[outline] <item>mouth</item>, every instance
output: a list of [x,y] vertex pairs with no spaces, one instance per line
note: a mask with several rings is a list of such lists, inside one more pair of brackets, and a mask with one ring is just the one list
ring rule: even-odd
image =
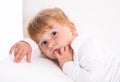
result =
[[54,49],[53,54],[56,52],[60,53],[60,49],[59,48],[55,48],[57,49]]

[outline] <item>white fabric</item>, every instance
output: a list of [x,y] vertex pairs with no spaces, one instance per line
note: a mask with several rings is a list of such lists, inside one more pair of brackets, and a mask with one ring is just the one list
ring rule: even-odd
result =
[[[103,50],[97,43],[93,37],[91,37],[84,35],[80,35],[82,36],[79,36],[72,42],[71,47],[73,48],[74,52],[74,57],[73,55],[74,61],[74,62],[71,61],[64,64],[63,68],[63,72],[73,79],[76,82],[82,81],[83,82],[89,82],[87,81],[92,82],[120,82],[119,80],[120,74],[119,67],[120,69],[120,59],[115,56],[117,55],[113,54],[112,56],[110,50],[108,54],[108,51],[106,50],[103,51]],[[37,51],[36,49],[35,52]],[[33,49],[35,49],[34,47]]]
[[96,43],[94,39],[90,37],[86,36],[79,36],[72,42],[71,46],[74,51],[74,62],[70,63],[70,62],[64,64],[63,69],[64,72],[69,76],[75,80],[75,82],[80,82],[78,81],[87,82],[103,82],[105,81],[104,76],[105,76],[104,72],[105,74],[104,69],[104,64],[103,60],[102,55],[99,50],[99,48]]
[[8,57],[2,61],[0,63],[0,82],[73,82],[73,80],[71,79],[63,73],[56,63],[55,63],[52,61],[43,57],[42,55],[41,57],[41,53],[38,46],[35,42],[28,38],[27,38],[22,41],[24,41],[28,42],[32,47],[31,63],[27,63],[25,59],[25,58],[19,63],[14,63],[13,60],[14,59],[13,55],[12,55]]
[[71,79],[63,73],[59,67],[52,61],[48,59],[37,56],[39,55],[33,56],[32,54],[32,61],[31,63],[27,63],[24,58],[21,63],[14,63],[13,60],[13,56],[10,56],[5,59],[4,60],[0,62],[0,82],[73,82],[73,80]]
[[[72,42],[71,47],[72,47],[74,51],[74,56],[73,54],[74,61],[70,61],[65,63],[62,68],[64,73],[74,80],[76,82],[120,82],[120,58],[115,57],[117,56],[108,55],[108,53],[102,51],[101,48],[102,47],[99,47],[94,39],[94,38],[86,36],[79,36]],[[26,64],[26,68],[29,69],[29,65],[31,65],[30,69],[31,69],[31,67],[37,64],[39,68],[44,67],[44,70],[42,70],[42,73],[45,72],[46,73],[47,69],[52,67],[48,67],[51,65],[49,60],[47,60],[47,62],[39,59],[39,61],[35,59],[34,61],[33,59],[31,64]],[[29,43],[32,47],[32,52],[33,56],[34,54],[39,58],[38,56],[41,55],[37,44],[32,41],[31,39],[27,39],[23,41],[25,41]],[[53,66],[53,70],[56,71],[51,75],[53,75],[52,78],[56,77],[55,76],[54,74],[55,74],[57,70],[61,72],[63,71],[60,71],[59,67],[54,67],[54,65],[51,66]],[[36,77],[40,76],[41,78],[41,73],[38,73],[37,73]],[[17,70],[23,69],[22,66],[19,66],[20,68]],[[66,78],[66,76],[64,74],[61,76]],[[39,65],[39,63],[44,63],[41,65]],[[71,80],[69,79],[65,79],[66,81],[67,82],[67,80]],[[34,70],[26,70],[28,71],[32,71]],[[46,74],[46,76],[50,75],[48,74]],[[47,63],[47,65],[44,64]],[[23,68],[25,66],[24,64]],[[15,70],[16,68],[16,67],[14,68]],[[41,72],[41,70],[39,70],[40,72]],[[63,73],[59,74],[61,75]],[[26,76],[28,75],[27,73]],[[18,65],[19,65],[18,63],[17,67]],[[60,82],[62,82],[61,80]]]
[[93,38],[88,37],[84,36],[79,36],[81,37],[78,37],[73,41],[71,45],[74,51],[74,62],[69,62],[65,63],[63,67],[63,71],[69,76],[77,82],[81,82],[79,81],[86,82],[120,82],[120,57],[119,57],[115,55],[114,56],[107,53],[103,53],[102,50],[102,49],[96,42]]
[[[115,56],[117,57],[112,58],[112,60],[108,63],[107,64],[105,67],[106,75],[107,82],[120,82],[120,57],[119,56]],[[109,57],[108,58],[109,60]]]

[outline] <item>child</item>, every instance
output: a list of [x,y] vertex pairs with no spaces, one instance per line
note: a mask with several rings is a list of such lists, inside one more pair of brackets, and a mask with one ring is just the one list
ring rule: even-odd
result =
[[[105,63],[102,54],[99,49],[94,39],[93,38],[81,35],[78,35],[76,29],[75,25],[71,22],[61,9],[57,8],[49,8],[41,11],[31,20],[29,22],[27,28],[28,33],[31,39],[27,39],[23,41],[20,41],[13,45],[10,50],[10,53],[11,55],[14,50],[14,55],[15,57],[14,62],[20,62],[26,54],[26,58],[28,62],[31,62],[31,53],[36,54],[40,54],[40,51],[46,56],[51,59],[53,60],[57,60],[59,65],[65,74],[69,76],[71,78],[76,82],[120,82],[120,74],[117,69],[115,70],[113,69],[115,69],[109,62]],[[112,59],[111,59],[114,63],[117,62]],[[116,66],[120,63],[118,63],[114,66]]]

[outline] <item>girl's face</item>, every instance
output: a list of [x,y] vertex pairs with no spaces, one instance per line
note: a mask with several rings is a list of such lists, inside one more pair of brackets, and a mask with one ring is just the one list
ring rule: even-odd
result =
[[44,54],[49,58],[54,60],[57,59],[55,55],[54,54],[55,51],[59,52],[60,48],[65,46],[70,45],[71,41],[73,40],[75,36],[74,32],[76,32],[75,26],[74,26],[71,22],[69,26],[63,26],[57,23],[54,23],[52,28],[46,31],[43,35],[39,35],[37,36],[39,39],[39,43],[38,43],[40,48],[43,53]]

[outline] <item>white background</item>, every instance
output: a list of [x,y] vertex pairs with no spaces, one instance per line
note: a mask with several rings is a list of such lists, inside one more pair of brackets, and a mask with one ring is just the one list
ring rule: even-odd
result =
[[[75,24],[77,28],[79,33],[82,34],[88,34],[94,36],[98,41],[103,46],[109,50],[115,52],[113,53],[117,54],[115,53],[120,54],[120,0],[24,0],[23,3],[23,15],[24,19],[23,20],[24,24],[28,19],[40,10],[45,8],[52,7],[59,7],[63,9],[64,11]],[[25,37],[25,34],[24,35]]]
[[23,35],[22,28],[23,27],[22,24],[22,0],[1,0],[0,3],[0,61],[4,59],[5,57],[9,55],[9,50],[12,45],[17,41],[21,39],[22,39]]

